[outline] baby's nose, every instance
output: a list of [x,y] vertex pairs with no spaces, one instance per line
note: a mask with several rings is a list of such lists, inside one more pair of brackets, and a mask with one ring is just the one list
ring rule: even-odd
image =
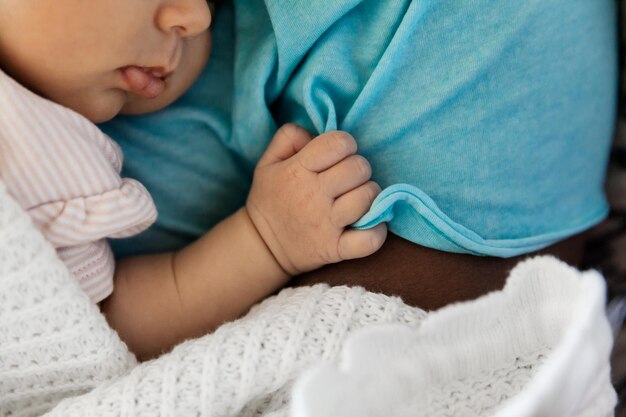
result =
[[161,30],[169,32],[175,30],[183,37],[191,37],[199,34],[207,30],[211,23],[212,15],[208,4],[206,0],[168,0],[159,7],[156,18],[156,23]]

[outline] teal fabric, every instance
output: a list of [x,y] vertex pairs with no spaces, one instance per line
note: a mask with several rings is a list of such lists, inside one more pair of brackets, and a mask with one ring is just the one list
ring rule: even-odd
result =
[[108,123],[101,125],[102,129],[121,145],[125,158],[123,175],[139,179],[147,188],[153,197],[158,210],[158,218],[154,226],[136,237],[110,241],[117,257],[173,250],[183,247],[203,234],[223,218],[244,204],[251,179],[251,174],[240,159],[221,142],[231,134],[230,128],[233,82],[233,25],[231,8],[223,8],[214,24],[213,39],[214,47],[209,64],[200,78],[189,92],[163,111],[139,117],[119,117]]
[[[168,248],[168,236],[184,232],[185,238],[196,236],[245,199],[245,189],[255,164],[280,124],[298,122],[314,133],[342,128],[356,136],[360,152],[372,163],[374,179],[386,188],[367,215],[354,226],[366,228],[387,220],[391,231],[416,243],[445,251],[507,257],[533,251],[587,228],[603,219],[607,212],[603,182],[615,114],[616,70],[616,6],[614,0],[565,0],[512,2],[508,0],[384,0],[289,1],[237,0],[217,15],[215,54],[204,76],[182,103],[151,117],[115,120],[106,130],[120,141],[126,153],[129,174],[147,183],[161,213],[150,242]],[[191,113],[208,126],[203,137],[187,133]],[[172,154],[161,153],[169,169],[156,169],[149,161],[156,153],[152,147],[172,149]],[[180,194],[198,210],[181,210]],[[203,161],[202,170],[185,158],[190,154]],[[187,182],[196,175],[203,181]]]

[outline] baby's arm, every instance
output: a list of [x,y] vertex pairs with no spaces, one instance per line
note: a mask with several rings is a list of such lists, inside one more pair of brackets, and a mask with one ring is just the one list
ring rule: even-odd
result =
[[371,170],[366,160],[356,154],[356,141],[343,132],[331,132],[313,139],[305,130],[290,124],[279,130],[256,168],[252,187],[246,206],[217,225],[199,240],[179,252],[128,258],[117,265],[114,293],[100,305],[111,326],[117,330],[130,349],[143,359],[155,356],[183,340],[205,334],[224,322],[241,316],[253,305],[282,287],[291,276],[342,260],[367,256],[379,249],[387,235],[385,225],[369,230],[345,230],[348,226],[365,213],[380,190],[376,183],[369,181]]

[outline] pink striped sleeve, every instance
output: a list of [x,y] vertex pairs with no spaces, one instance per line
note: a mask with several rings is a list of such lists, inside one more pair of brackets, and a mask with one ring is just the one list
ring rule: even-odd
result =
[[57,253],[72,274],[78,281],[81,287],[94,303],[98,303],[108,297],[113,290],[113,279],[115,262],[109,244],[104,240],[101,240],[80,245],[58,249]]
[[57,247],[61,247],[82,244],[108,237],[118,238],[132,236],[147,228],[156,219],[156,210],[148,191],[136,180],[120,178],[119,173],[122,166],[122,156],[120,148],[93,124],[77,113],[33,94],[0,72],[0,173],[9,190],[28,211],[49,240]]
[[55,247],[63,247],[87,243],[107,237],[120,238],[131,236],[144,230],[152,224],[156,218],[156,209],[148,193],[140,183],[131,179],[123,179],[119,188],[97,195],[75,198],[70,200],[53,202],[34,207],[28,210],[35,223]]
[[35,223],[56,248],[61,258],[93,299],[103,298],[111,292],[114,262],[106,237],[120,238],[134,235],[149,227],[156,219],[156,209],[148,192],[138,181],[120,178],[123,156],[116,143],[80,114],[36,95],[20,85],[0,70],[0,175],[8,190],[31,216]]

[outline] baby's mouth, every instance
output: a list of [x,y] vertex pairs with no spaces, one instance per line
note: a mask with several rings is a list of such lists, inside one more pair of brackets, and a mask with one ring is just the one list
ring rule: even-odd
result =
[[171,73],[161,68],[151,67],[128,66],[120,69],[123,78],[129,91],[148,99],[155,98],[161,94],[165,90],[166,84],[165,80]]

